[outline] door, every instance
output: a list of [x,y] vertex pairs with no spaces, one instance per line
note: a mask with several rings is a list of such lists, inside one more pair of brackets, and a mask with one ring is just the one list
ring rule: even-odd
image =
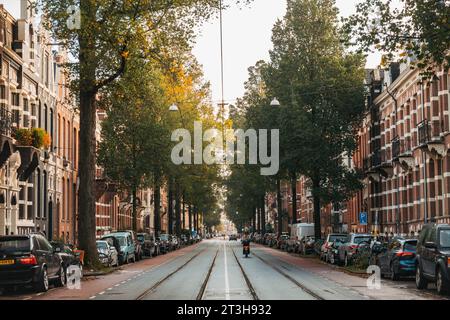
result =
[[434,277],[435,275],[435,260],[436,248],[427,248],[425,247],[425,243],[430,242],[437,244],[436,238],[437,234],[437,231],[435,227],[433,227],[426,236],[425,239],[424,248],[422,256],[422,261],[424,272],[425,273],[429,275]]
[[50,243],[43,237],[42,236],[38,236],[37,238],[39,245],[40,250],[45,262],[47,266],[47,272],[50,277],[54,276],[59,270],[60,265],[59,260],[60,262],[58,255],[54,253],[54,250]]

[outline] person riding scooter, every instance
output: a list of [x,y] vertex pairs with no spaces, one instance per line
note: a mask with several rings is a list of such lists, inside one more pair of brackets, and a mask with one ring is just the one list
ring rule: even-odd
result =
[[245,255],[246,259],[250,253],[250,241],[247,237],[242,240],[243,248],[243,254]]

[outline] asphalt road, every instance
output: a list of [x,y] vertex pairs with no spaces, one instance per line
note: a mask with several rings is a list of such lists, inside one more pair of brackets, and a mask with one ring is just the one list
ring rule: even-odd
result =
[[346,274],[341,270],[311,258],[303,258],[258,245],[252,245],[251,254],[247,259],[243,256],[241,243],[221,240],[205,240],[199,244],[162,256],[125,266],[112,274],[83,280],[81,290],[70,290],[66,288],[54,288],[44,294],[36,294],[25,290],[8,295],[1,295],[0,299],[44,299],[48,300],[59,299],[122,300],[291,300],[349,300],[392,299],[404,300],[419,299],[443,299],[432,290],[420,291],[415,289],[413,280],[396,282],[382,280],[380,289],[367,288],[367,279],[358,276]]

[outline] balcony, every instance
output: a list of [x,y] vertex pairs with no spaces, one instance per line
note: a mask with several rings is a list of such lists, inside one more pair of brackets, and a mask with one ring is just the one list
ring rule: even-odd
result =
[[433,138],[431,132],[431,124],[427,119],[417,125],[418,131],[418,147],[428,153],[433,157],[440,158],[445,156],[447,152],[446,147],[444,143],[440,137]]
[[13,125],[13,117],[12,112],[8,111],[6,107],[2,106],[1,108],[0,106],[0,134],[4,135],[5,136],[11,136],[14,128]]
[[391,143],[392,155],[392,160],[394,161],[398,159],[401,153],[402,142],[398,136],[397,137],[393,139]]
[[429,120],[425,120],[423,121],[417,125],[418,131],[418,143],[420,147],[426,146],[431,139],[431,127],[429,122],[427,121]]
[[378,150],[374,152],[370,158],[370,166],[373,170],[373,168],[377,168],[381,166],[381,154],[380,150]]

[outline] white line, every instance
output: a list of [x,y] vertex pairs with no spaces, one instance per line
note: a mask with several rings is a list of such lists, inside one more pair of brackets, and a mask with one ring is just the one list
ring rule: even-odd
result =
[[105,291],[103,291],[98,294],[101,295],[105,294]]
[[96,296],[93,296],[88,299],[92,299],[91,300],[96,298]]
[[230,296],[229,281],[228,274],[227,259],[226,246],[224,242],[224,262],[225,280],[225,294],[226,300],[230,300]]

